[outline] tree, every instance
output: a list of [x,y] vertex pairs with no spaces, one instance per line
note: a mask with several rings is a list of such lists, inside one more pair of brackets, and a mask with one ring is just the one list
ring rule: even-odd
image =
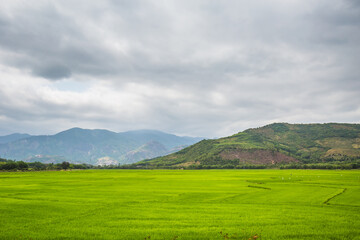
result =
[[46,164],[44,164],[40,162],[37,161],[35,162],[28,163],[30,164],[28,165],[36,170],[45,170],[46,168]]
[[65,161],[61,163],[61,164],[62,169],[66,169],[65,170],[69,168],[70,167],[70,163]]
[[18,163],[17,161],[18,169],[21,170],[27,170],[28,168],[28,164],[27,163],[23,161],[19,161]]

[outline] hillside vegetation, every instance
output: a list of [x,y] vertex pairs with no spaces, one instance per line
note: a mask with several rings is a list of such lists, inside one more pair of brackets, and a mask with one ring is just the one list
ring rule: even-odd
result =
[[128,167],[145,168],[260,168],[280,166],[280,167],[305,168],[335,168],[340,165],[349,168],[356,168],[359,166],[360,152],[360,124],[341,124],[337,123],[319,124],[299,124],[275,123],[259,128],[249,129],[231,136],[223,138],[211,140],[204,140],[180,151],[169,155],[149,160],[145,160]]

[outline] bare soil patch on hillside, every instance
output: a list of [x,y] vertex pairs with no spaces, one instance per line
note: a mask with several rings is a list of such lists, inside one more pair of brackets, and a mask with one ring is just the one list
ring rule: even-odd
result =
[[255,164],[270,164],[283,163],[298,162],[298,160],[292,157],[286,155],[282,153],[268,150],[257,149],[255,150],[244,150],[238,149],[240,150],[233,150],[225,151],[221,153],[220,154],[221,157],[226,160],[231,160],[240,159],[238,160],[242,163]]

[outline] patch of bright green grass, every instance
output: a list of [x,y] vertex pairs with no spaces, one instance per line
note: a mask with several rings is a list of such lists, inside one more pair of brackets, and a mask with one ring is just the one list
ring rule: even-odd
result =
[[285,170],[185,170],[86,170],[82,171],[0,173],[0,239],[146,239],[187,239],[248,239],[256,235],[263,239],[360,239],[360,171]]

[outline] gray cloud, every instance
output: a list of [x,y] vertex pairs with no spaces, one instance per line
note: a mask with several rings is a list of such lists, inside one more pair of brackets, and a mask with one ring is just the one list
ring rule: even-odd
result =
[[[114,130],[125,130],[139,128],[155,128],[180,134],[211,136],[223,136],[251,127],[255,127],[276,121],[305,122],[360,122],[360,72],[359,68],[360,48],[360,6],[357,1],[339,0],[308,2],[300,1],[165,1],[110,1],[90,2],[80,1],[7,1],[0,3],[0,115],[1,133],[16,131],[28,132],[55,131],[74,126],[107,128]],[[78,93],[75,82],[80,82],[89,87]],[[67,91],[57,87],[68,80]]]
[[69,68],[65,66],[61,65],[52,64],[48,65],[47,66],[45,62],[43,65],[38,68],[34,70],[34,74],[49,79],[58,79],[67,78],[71,76],[71,72]]

